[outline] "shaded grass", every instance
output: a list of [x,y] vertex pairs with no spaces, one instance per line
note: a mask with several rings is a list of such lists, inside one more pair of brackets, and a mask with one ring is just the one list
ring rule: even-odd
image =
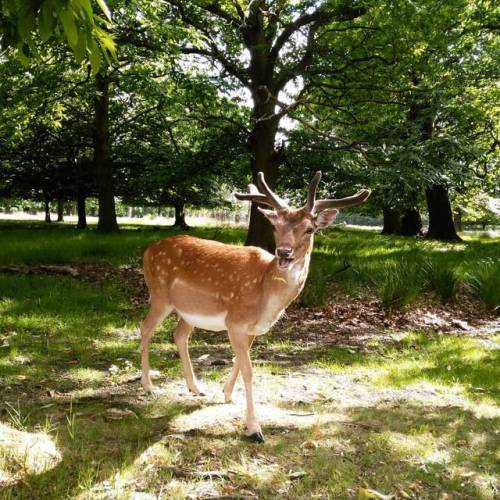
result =
[[499,261],[497,256],[496,261],[492,259],[479,261],[475,269],[470,271],[467,277],[467,282],[473,294],[491,308],[496,308],[500,307],[500,278]]
[[424,288],[437,293],[443,303],[447,303],[455,299],[459,289],[460,281],[454,269],[447,265],[443,267],[438,265],[434,261],[430,261],[425,264],[423,271]]
[[[332,283],[341,293],[358,295],[371,291],[377,293],[387,308],[401,307],[412,303],[425,292],[434,291],[444,303],[455,298],[459,290],[469,291],[492,309],[500,305],[500,238],[469,236],[461,243],[447,243],[381,235],[372,231],[358,230],[336,226],[317,237],[309,278],[301,300],[306,306],[317,306],[326,302],[331,294]],[[140,265],[144,249],[153,241],[183,232],[169,227],[125,226],[118,234],[102,235],[92,229],[80,232],[66,225],[53,224],[50,228],[41,223],[24,223],[0,222],[0,265],[50,263],[109,262],[116,265],[125,264]],[[245,236],[245,230],[227,227],[209,228],[198,227],[192,230],[188,234],[227,243],[242,244]]]

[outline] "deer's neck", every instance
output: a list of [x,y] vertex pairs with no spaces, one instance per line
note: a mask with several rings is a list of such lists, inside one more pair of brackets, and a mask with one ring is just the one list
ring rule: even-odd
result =
[[270,262],[264,277],[264,291],[260,308],[260,314],[255,324],[255,334],[262,334],[267,332],[271,327],[280,317],[286,308],[298,295],[301,291],[306,280],[309,268],[312,246],[302,258],[297,260],[287,269],[281,269],[278,265],[277,257]]

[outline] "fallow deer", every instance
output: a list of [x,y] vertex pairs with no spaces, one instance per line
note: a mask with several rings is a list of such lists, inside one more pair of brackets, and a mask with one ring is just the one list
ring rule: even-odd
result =
[[364,189],[349,198],[316,200],[315,195],[322,174],[318,171],[310,183],[306,206],[299,209],[291,208],[268,187],[263,174],[259,172],[256,185],[250,184],[248,193],[234,195],[239,199],[265,205],[273,210],[258,208],[273,225],[276,247],[275,256],[260,248],[230,245],[183,235],[170,237],[154,243],[145,250],[143,263],[144,277],[150,293],[150,311],[141,326],[141,345],[142,385],[148,393],[153,389],[150,377],[149,346],[155,328],[166,316],[175,311],[179,318],[174,337],[188,389],[196,395],[202,394],[196,381],[188,351],[188,342],[194,328],[216,331],[226,330],[235,355],[234,365],[224,388],[225,401],[230,403],[237,376],[241,370],[244,383],[247,403],[246,434],[258,443],[265,440],[255,414],[252,386],[252,367],[249,351],[255,336],[265,334],[280,317],[288,305],[298,296],[304,285],[308,273],[314,234],[332,223],[338,212],[337,208],[355,206],[366,200],[370,192]]

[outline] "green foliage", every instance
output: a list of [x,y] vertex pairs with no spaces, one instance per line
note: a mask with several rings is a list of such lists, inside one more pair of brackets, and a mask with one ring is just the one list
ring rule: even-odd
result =
[[101,58],[115,57],[115,47],[109,31],[111,24],[111,14],[104,0],[96,0],[99,7],[98,13],[94,12],[91,0],[70,0],[63,2],[56,0],[14,0],[0,0],[0,44],[2,48],[13,47],[16,51],[18,59],[24,64],[28,64],[31,56],[40,54],[37,45],[37,35],[42,42],[46,42],[53,36],[59,37],[63,34],[66,41],[73,51],[76,60],[80,62],[88,58],[92,65],[93,75],[99,71]]
[[[299,300],[305,305],[315,307],[328,302],[332,291],[359,296],[368,292],[378,294],[387,309],[408,306],[427,292],[434,291],[444,302],[454,299],[458,293],[473,293],[492,308],[499,304],[498,289],[499,263],[500,259],[498,238],[469,237],[466,242],[458,245],[396,237],[387,237],[368,231],[335,227],[317,238],[313,254],[309,278]],[[46,229],[43,224],[1,223],[0,228],[2,243],[0,250],[0,264],[68,263],[107,261],[116,264],[140,264],[144,247],[156,240],[183,231],[167,228],[150,228],[144,225],[125,227],[120,235],[100,235],[92,229],[80,234],[65,224]],[[243,244],[245,231],[238,228],[201,228],[191,229],[190,234],[227,243]],[[460,283],[469,283],[463,288]]]

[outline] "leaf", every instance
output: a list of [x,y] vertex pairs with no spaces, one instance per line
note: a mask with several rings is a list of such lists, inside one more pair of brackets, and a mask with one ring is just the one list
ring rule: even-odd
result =
[[388,495],[384,494],[372,489],[359,487],[358,492],[358,500],[391,500],[395,498],[394,494]]
[[27,66],[29,65],[30,61],[29,57],[25,54],[24,50],[25,44],[22,43],[24,42],[19,42],[17,46],[17,50],[16,55],[18,59],[21,63],[22,65]]
[[77,62],[80,63],[84,60],[86,53],[86,36],[84,32],[80,32],[78,37],[78,41],[76,45],[73,49],[74,55]]
[[43,3],[39,13],[38,20],[39,24],[40,34],[42,41],[47,41],[52,34],[54,27],[55,23],[55,19],[53,13],[51,2],[48,1]]
[[31,32],[34,30],[35,24],[35,14],[33,9],[27,7],[20,11],[20,14],[18,20],[18,31],[21,38],[25,40],[29,37]]
[[89,21],[93,22],[93,12],[90,0],[74,0],[75,7],[78,4],[85,13],[88,18]]
[[289,471],[288,477],[291,479],[297,479],[307,475],[308,474],[304,471],[299,470],[297,471]]
[[112,21],[111,14],[104,0],[97,0],[97,2],[101,9],[104,14],[109,21]]
[[109,53],[113,59],[116,59],[116,47],[114,42],[111,36],[103,30],[98,30],[98,37],[99,43],[101,47],[105,53]]
[[73,12],[68,9],[61,9],[59,13],[59,18],[61,21],[67,39],[69,43],[73,48],[77,45],[78,41],[78,33],[75,22]]
[[98,73],[101,66],[101,58],[98,46],[93,38],[89,37],[88,41],[89,57],[90,62],[91,66],[91,73],[93,77]]

